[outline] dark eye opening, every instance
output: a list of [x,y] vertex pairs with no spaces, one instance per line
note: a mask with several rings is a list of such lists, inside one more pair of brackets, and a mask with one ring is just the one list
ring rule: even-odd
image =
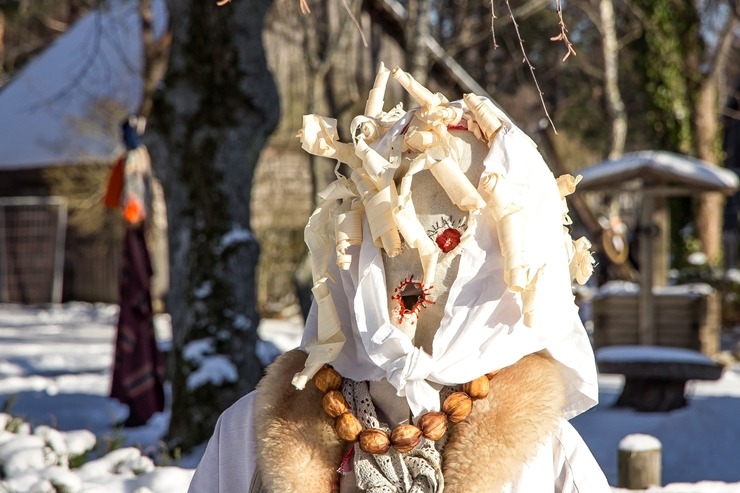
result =
[[420,310],[430,304],[434,304],[429,293],[433,286],[425,287],[419,282],[415,282],[412,275],[402,281],[400,285],[395,290],[395,294],[391,299],[396,300],[399,305],[399,322],[403,322],[404,316],[414,313],[418,314]]
[[423,292],[419,283],[408,283],[400,290],[399,295],[401,306],[404,312],[410,313],[423,298]]

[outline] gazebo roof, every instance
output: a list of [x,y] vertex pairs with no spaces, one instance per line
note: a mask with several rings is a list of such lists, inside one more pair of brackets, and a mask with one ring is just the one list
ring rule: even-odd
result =
[[628,153],[617,159],[603,161],[578,171],[584,177],[578,186],[578,191],[593,191],[626,190],[688,195],[711,191],[718,191],[728,194],[733,193],[739,186],[738,175],[734,172],[685,155],[664,151],[651,150]]

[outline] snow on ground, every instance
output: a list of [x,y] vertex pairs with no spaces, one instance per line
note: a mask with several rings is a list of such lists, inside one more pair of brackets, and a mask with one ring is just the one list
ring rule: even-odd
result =
[[[75,491],[102,493],[184,493],[202,453],[202,448],[174,463],[155,465],[149,457],[155,457],[168,423],[169,411],[156,416],[144,427],[119,430],[112,426],[126,416],[127,408],[107,397],[113,352],[117,306],[102,304],[68,303],[63,305],[36,307],[0,304],[0,410],[8,406],[12,415],[26,421],[13,433],[0,431],[0,463],[6,464],[0,492],[53,492],[52,485],[68,485]],[[668,413],[642,413],[609,407],[621,390],[622,378],[614,375],[600,375],[600,404],[572,421],[598,460],[611,484],[616,484],[617,448],[624,436],[637,433],[653,436],[661,442],[663,451],[663,481],[666,486],[644,490],[650,493],[740,493],[740,425],[740,364],[727,369],[721,381],[696,382],[689,385],[689,407]],[[258,330],[265,342],[259,348],[260,358],[267,360],[296,345],[300,337],[300,319],[263,320]],[[79,469],[66,466],[80,448],[90,447],[93,434],[98,439],[94,453],[98,458]],[[167,316],[157,318],[158,336],[164,345],[170,340]],[[120,448],[107,454],[105,447],[112,442],[120,442]],[[9,475],[7,457],[14,457]],[[0,424],[11,418],[0,413]],[[615,488],[614,493],[627,491]]]

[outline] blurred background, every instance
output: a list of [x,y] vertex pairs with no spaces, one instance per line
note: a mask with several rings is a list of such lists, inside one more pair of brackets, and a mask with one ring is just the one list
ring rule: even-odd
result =
[[[734,354],[740,315],[737,171],[740,165],[740,4],[735,0],[586,0],[579,2],[540,0],[310,0],[305,14],[296,0],[237,1],[220,6],[200,0],[0,0],[0,302],[30,304],[82,301],[116,303],[123,228],[116,213],[101,206],[111,165],[122,150],[119,122],[130,113],[142,115],[150,120],[144,137],[161,190],[146,232],[154,269],[152,292],[155,311],[171,314],[173,339],[167,374],[175,385],[174,402],[181,409],[202,408],[202,413],[177,413],[170,424],[169,443],[188,449],[208,438],[218,413],[255,385],[263,369],[255,353],[257,334],[245,330],[265,318],[286,318],[304,313],[310,298],[303,228],[315,205],[316,193],[334,179],[336,163],[306,155],[295,136],[306,113],[336,117],[341,139],[347,142],[350,119],[362,112],[380,62],[403,68],[424,84],[454,100],[470,92],[490,97],[535,141],[554,175],[584,173],[583,189],[570,197],[573,237],[589,237],[598,261],[592,282],[575,292],[595,345],[654,343],[694,349],[710,356]],[[184,353],[188,343],[206,338],[215,340],[213,352],[231,357],[240,377],[234,382],[193,389],[181,384],[200,367]],[[622,170],[597,183],[585,170],[619,162]],[[387,111],[400,102],[414,106],[391,80],[385,98]],[[659,299],[646,313],[640,289]],[[633,154],[639,151],[661,151],[660,157]],[[703,289],[665,290],[700,283]],[[668,320],[673,332],[660,328],[659,320]]]

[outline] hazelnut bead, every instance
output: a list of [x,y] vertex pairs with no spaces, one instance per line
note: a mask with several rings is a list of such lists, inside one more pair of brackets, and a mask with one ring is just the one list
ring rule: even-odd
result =
[[369,428],[362,431],[359,436],[359,447],[365,452],[371,454],[384,454],[390,449],[390,439],[387,433],[382,430],[374,428]]
[[362,430],[362,425],[356,417],[347,411],[336,418],[334,426],[338,436],[343,440],[351,442],[355,441],[361,432]]
[[479,377],[474,380],[463,385],[462,390],[470,396],[474,400],[480,399],[485,397],[489,394],[490,385],[488,377],[484,375],[484,376]]
[[330,417],[335,418],[345,413],[349,412],[349,407],[340,391],[334,390],[330,390],[322,397],[322,405],[324,410]]
[[447,416],[450,422],[454,423],[458,423],[464,420],[469,415],[472,410],[472,400],[465,392],[454,392],[446,398],[442,406],[442,410]]
[[443,437],[447,430],[447,416],[441,412],[428,412],[421,417],[417,423],[422,432],[422,435],[429,440],[436,441]]
[[313,379],[315,385],[322,393],[326,393],[329,390],[336,390],[340,388],[343,380],[340,374],[330,366],[324,366],[316,373]]
[[421,430],[415,426],[410,424],[403,424],[395,427],[392,432],[390,437],[392,446],[400,453],[404,453],[408,452],[417,446],[421,440],[422,434]]

